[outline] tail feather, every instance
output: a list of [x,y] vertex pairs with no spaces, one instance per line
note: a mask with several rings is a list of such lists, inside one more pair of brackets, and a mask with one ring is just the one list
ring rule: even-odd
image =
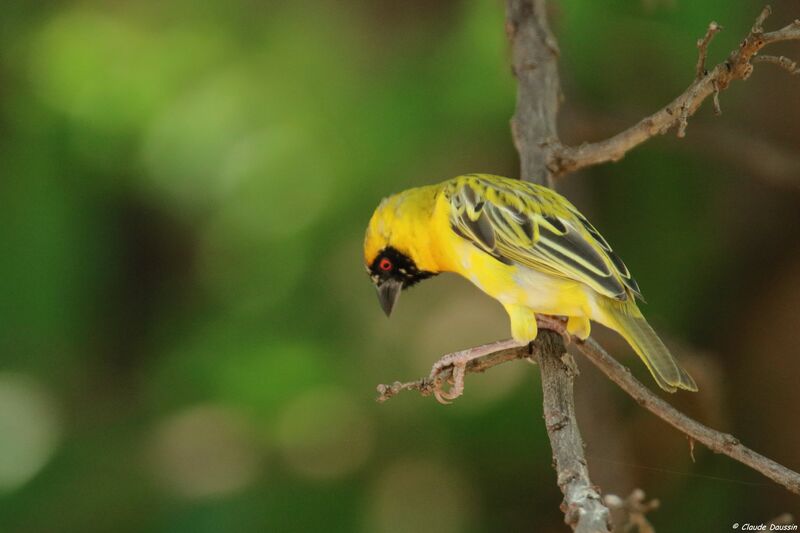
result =
[[697,392],[698,388],[694,380],[678,363],[636,307],[620,302],[613,302],[608,311],[610,326],[622,335],[642,360],[661,388],[669,392],[674,392],[679,389]]

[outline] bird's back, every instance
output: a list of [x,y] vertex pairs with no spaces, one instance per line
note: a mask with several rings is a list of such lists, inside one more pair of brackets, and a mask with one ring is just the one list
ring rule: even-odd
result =
[[481,174],[469,174],[442,183],[442,192],[450,207],[450,224],[453,231],[499,261],[523,266],[558,277],[586,284],[600,294],[619,300],[626,300],[640,294],[638,286],[625,265],[602,236],[570,202],[554,191],[544,186],[497,176]]

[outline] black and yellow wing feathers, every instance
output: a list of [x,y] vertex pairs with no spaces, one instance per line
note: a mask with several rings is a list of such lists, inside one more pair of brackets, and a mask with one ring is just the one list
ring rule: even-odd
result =
[[450,222],[453,231],[487,253],[507,264],[519,264],[560,277],[585,283],[604,296],[623,301],[632,296],[641,296],[639,287],[624,264],[607,242],[579,211],[562,196],[543,186],[497,176],[475,174],[458,177],[445,184],[443,192],[451,207]]

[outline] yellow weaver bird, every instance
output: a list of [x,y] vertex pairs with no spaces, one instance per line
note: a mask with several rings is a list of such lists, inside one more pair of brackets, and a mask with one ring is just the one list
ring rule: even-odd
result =
[[390,314],[402,290],[441,272],[459,273],[503,305],[509,316],[513,340],[520,344],[532,342],[537,336],[536,314],[566,317],[566,331],[585,340],[590,334],[590,319],[619,332],[643,361],[661,388],[672,393],[679,389],[696,391],[697,387],[693,379],[676,361],[645,319],[636,304],[636,297],[642,298],[639,287],[622,261],[588,220],[565,198],[547,187],[494,175],[468,174],[438,184],[411,189],[383,199],[369,222],[364,245],[365,264],[385,313]]

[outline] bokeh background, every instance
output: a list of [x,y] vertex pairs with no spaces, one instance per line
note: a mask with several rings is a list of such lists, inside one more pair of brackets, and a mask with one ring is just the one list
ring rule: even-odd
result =
[[[495,0],[154,2],[89,0],[0,3],[0,530],[4,532],[238,532],[275,531],[412,532],[564,531],[544,425],[537,368],[519,361],[467,379],[467,393],[450,407],[409,393],[378,406],[375,384],[423,376],[441,353],[509,336],[503,310],[463,280],[444,275],[405,294],[391,322],[382,315],[360,261],[363,231],[373,208],[385,194],[467,172],[518,173],[508,126],[514,99],[501,3]],[[794,469],[800,468],[799,349],[800,307],[800,80],[764,63],[748,81],[723,93],[720,118],[706,104],[679,141],[672,134],[653,140],[621,161],[565,178],[560,188],[595,222],[635,273],[649,302],[644,311],[698,380],[701,393],[670,396],[675,405]],[[552,21],[560,42],[565,99],[560,130],[568,143],[604,138],[666,103],[687,86],[694,74],[695,42],[711,19],[726,27],[711,45],[710,62],[720,62],[745,34],[762,5],[757,1],[669,0],[599,2],[553,1]],[[650,517],[658,531],[727,531],[735,521],[758,523],[799,508],[798,499],[750,470],[696,447],[693,463],[686,438],[648,414],[579,358],[578,407],[593,478],[605,491],[625,495],[638,486],[663,503]],[[649,377],[619,338],[598,330],[603,343],[651,385]],[[800,16],[795,1],[776,1],[770,29]],[[800,47],[788,45],[779,51],[800,58]]]

